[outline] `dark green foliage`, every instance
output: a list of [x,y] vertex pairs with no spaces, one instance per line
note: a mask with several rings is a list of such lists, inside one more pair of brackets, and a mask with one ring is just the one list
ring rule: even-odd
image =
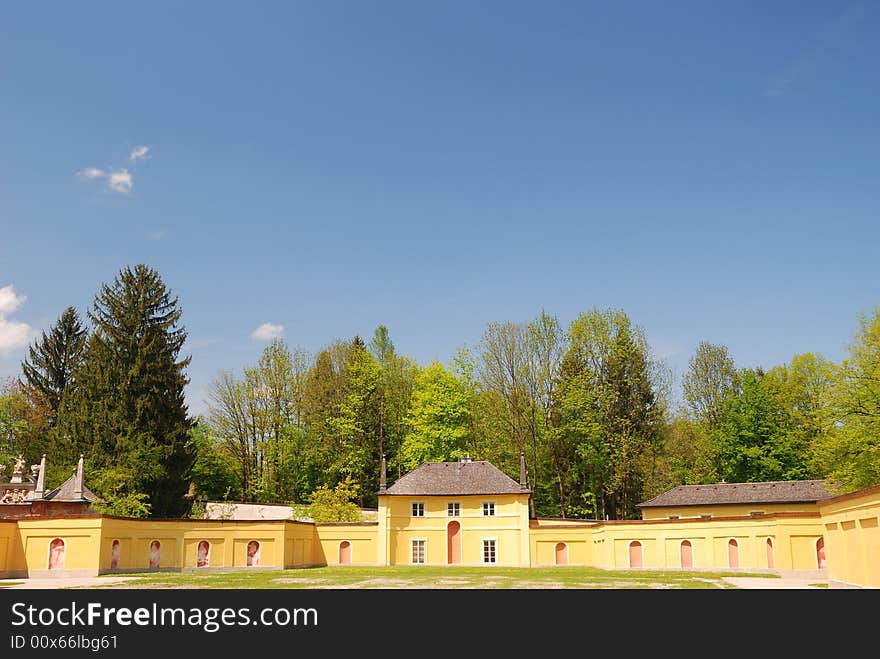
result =
[[224,450],[219,440],[212,436],[210,426],[202,419],[198,419],[190,432],[190,445],[196,456],[191,472],[192,490],[189,494],[192,499],[202,501],[234,500],[240,497],[239,487],[240,480],[236,465],[230,453]]
[[144,265],[123,269],[110,285],[103,284],[88,315],[95,329],[88,339],[83,362],[74,374],[77,384],[68,413],[61,417],[62,431],[74,452],[82,451],[99,490],[103,473],[113,469],[113,478],[103,477],[106,492],[97,492],[108,500],[128,500],[140,493],[148,495],[151,515],[155,517],[178,517],[187,511],[191,503],[184,498],[189,486],[189,473],[195,457],[188,438],[192,424],[184,401],[185,373],[190,358],[178,359],[187,334],[180,324],[181,310],[156,271]]
[[67,390],[72,385],[73,375],[82,360],[88,331],[82,324],[75,308],[69,306],[50,329],[49,333],[42,332],[40,339],[30,346],[28,351],[29,357],[21,365],[25,382],[44,396],[51,409],[50,425],[55,425]]

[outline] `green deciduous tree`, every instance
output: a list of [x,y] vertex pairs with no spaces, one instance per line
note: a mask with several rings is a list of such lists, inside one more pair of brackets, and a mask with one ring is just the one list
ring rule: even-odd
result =
[[[806,353],[793,356],[788,363],[775,366],[767,371],[763,379],[764,383],[772,392],[775,398],[789,416],[792,438],[797,450],[809,458],[826,435],[836,432],[837,411],[834,398],[835,386],[840,376],[838,365],[818,354]],[[814,463],[807,475],[815,479],[822,475]]]
[[800,445],[796,434],[792,432],[792,426],[790,417],[774,393],[757,371],[743,368],[738,375],[740,388],[738,393],[727,398],[722,408],[718,431],[720,435],[719,476],[730,482],[754,482],[804,479],[807,472],[807,455]]
[[860,327],[849,349],[848,357],[843,360],[833,393],[836,416],[836,422],[832,432],[825,434],[815,446],[813,463],[831,482],[839,485],[844,492],[880,484],[880,307],[870,316],[860,318]]
[[720,421],[722,407],[727,397],[736,390],[737,371],[725,345],[718,345],[703,341],[698,344],[696,351],[689,361],[689,369],[682,379],[682,391],[685,402],[696,419],[706,424],[710,431],[716,429]]
[[438,361],[432,361],[416,376],[411,405],[407,419],[410,429],[401,446],[400,459],[404,470],[409,471],[427,461],[447,461],[466,456],[471,419],[468,391],[461,381]]
[[238,482],[234,489],[242,501],[300,501],[311,489],[303,472],[308,470],[304,439],[302,403],[306,364],[306,354],[298,347],[292,352],[281,339],[274,339],[263,351],[256,366],[245,367],[241,379],[228,372],[223,372],[212,382],[208,392],[209,399],[208,420],[212,434],[234,463]]
[[[48,437],[52,413],[48,402],[40,392],[11,377],[0,388],[0,463],[9,467],[19,455],[23,456],[28,465],[39,462],[41,454],[46,451],[49,444]],[[8,479],[11,472],[7,471],[5,475]]]
[[308,508],[308,515],[316,522],[357,522],[362,520],[360,509],[354,501],[360,497],[360,486],[347,477],[332,488],[324,485],[319,485],[312,494],[310,504]]
[[664,407],[654,388],[649,350],[643,331],[634,325],[622,310],[593,310],[580,316],[571,323],[568,333],[568,347],[561,366],[554,413],[556,417],[556,452],[566,464],[559,472],[565,475],[563,510],[567,516],[589,514],[607,515],[613,519],[635,516],[635,505],[641,499],[643,483],[661,448]]

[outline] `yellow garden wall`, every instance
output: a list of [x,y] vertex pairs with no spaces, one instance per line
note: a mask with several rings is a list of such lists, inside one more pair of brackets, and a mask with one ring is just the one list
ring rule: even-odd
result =
[[[586,535],[591,549],[585,552],[587,564],[603,568],[630,569],[630,544],[640,542],[642,567],[649,569],[682,569],[682,543],[686,540],[691,544],[692,570],[730,570],[728,543],[735,539],[738,569],[818,571],[814,544],[822,534],[822,525],[818,515],[781,513],[757,518],[745,517],[640,521],[599,522],[576,535]],[[536,548],[537,565],[550,564],[548,549],[553,542],[563,541],[572,531],[566,528],[538,528],[532,530],[533,535],[544,543],[546,549]],[[767,539],[772,541],[772,569],[768,562]]]
[[0,578],[14,578],[27,576],[27,565],[22,545],[17,521],[0,521]]
[[530,529],[530,553],[532,566],[552,566],[557,564],[557,546],[560,542],[565,546],[564,553],[568,565],[577,566],[590,566],[596,564],[593,553],[593,536],[592,529],[597,525],[593,523],[575,523],[553,524],[540,520],[533,520]]
[[820,505],[824,527],[826,556],[828,567],[828,577],[833,586],[853,586],[880,588],[880,512],[880,486],[823,501]]
[[[103,518],[100,564],[101,572],[150,570],[151,542],[160,541],[160,554],[159,569],[200,569],[197,564],[199,542],[208,542],[208,568],[232,568],[247,567],[247,545],[252,541],[259,543],[259,567],[284,568],[285,523],[277,521],[199,520],[140,520],[113,518]],[[119,555],[117,567],[111,567],[111,552],[114,541],[119,541]]]
[[[101,518],[97,517],[78,518],[32,518],[19,520],[20,545],[23,551],[29,577],[62,576],[93,576],[98,574],[98,563],[100,552]],[[49,546],[57,537],[64,542],[64,554],[63,567],[56,570],[49,570]]]
[[349,542],[349,559],[351,565],[374,565],[378,563],[377,537],[378,523],[369,523],[331,524],[316,524],[317,535],[319,539],[320,563],[328,565],[340,565],[340,545],[344,542]]
[[324,561],[321,552],[315,525],[307,522],[285,521],[283,525],[284,531],[284,544],[283,567],[288,568],[323,565]]

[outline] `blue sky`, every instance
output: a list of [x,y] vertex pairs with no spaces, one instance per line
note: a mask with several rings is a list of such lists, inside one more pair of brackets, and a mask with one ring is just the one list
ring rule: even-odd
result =
[[544,309],[566,323],[593,307],[624,309],[678,377],[701,339],[727,345],[738,366],[771,366],[807,350],[840,360],[857,329],[859,315],[880,306],[880,39],[880,2],[448,2],[323,0],[319,2],[6,3],[0,6],[0,378],[15,375],[33,333],[49,327],[68,304],[86,311],[99,287],[127,265],[146,263],[157,269],[180,300],[192,358],[188,399],[193,412],[203,412],[206,386],[219,372],[254,364],[265,344],[252,333],[267,322],[290,344],[314,352],[336,338],[369,337],[379,323],[387,325],[398,351],[421,362],[449,360],[459,347],[476,345],[488,321],[528,321]]

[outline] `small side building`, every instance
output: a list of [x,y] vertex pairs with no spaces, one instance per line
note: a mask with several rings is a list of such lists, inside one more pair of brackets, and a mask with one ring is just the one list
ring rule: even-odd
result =
[[383,457],[378,496],[378,564],[383,565],[407,564],[418,565],[486,565],[529,566],[529,502],[531,494],[526,481],[524,456],[521,456],[520,481],[515,481],[489,462],[463,458],[453,462],[427,462],[400,478],[391,487],[386,487],[385,461]]

